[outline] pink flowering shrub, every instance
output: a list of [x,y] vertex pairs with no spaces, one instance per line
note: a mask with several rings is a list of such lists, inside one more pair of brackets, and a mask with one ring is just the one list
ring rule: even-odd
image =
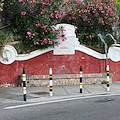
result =
[[62,35],[63,39],[63,42],[65,39],[64,28],[55,29],[55,25],[61,21],[63,15],[62,8],[61,9],[63,1],[55,0],[17,0],[17,3],[16,0],[7,0],[7,8],[9,12],[8,17],[8,22],[9,20],[10,29],[13,33],[18,35],[24,44],[29,47],[29,49],[33,48],[38,49],[38,48],[43,49],[49,47],[53,47],[57,44],[56,39],[59,39]]
[[115,23],[119,21],[119,15],[117,14],[117,10],[114,4],[113,0],[73,0],[67,0],[66,5],[66,15],[65,19],[62,21],[68,21],[68,23],[75,24],[73,25],[77,26],[77,31],[76,31],[80,42],[85,44],[90,45],[98,44],[98,41],[97,34],[100,33],[104,35],[106,33],[110,33],[112,29],[112,27],[115,27]]

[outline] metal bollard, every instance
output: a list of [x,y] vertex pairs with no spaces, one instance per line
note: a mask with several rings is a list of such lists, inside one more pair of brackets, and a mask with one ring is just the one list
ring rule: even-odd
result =
[[50,85],[50,96],[53,96],[52,87],[52,68],[50,68],[49,73]]
[[82,66],[80,66],[80,93],[82,93]]
[[107,91],[110,91],[109,84],[109,65],[107,65]]
[[26,78],[25,69],[23,67],[23,72],[22,76],[23,82],[23,100],[26,101]]

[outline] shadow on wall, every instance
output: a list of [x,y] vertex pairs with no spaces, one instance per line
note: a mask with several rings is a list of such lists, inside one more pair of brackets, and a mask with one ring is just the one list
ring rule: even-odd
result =
[[64,66],[66,65],[64,65],[56,71],[55,74],[72,74],[72,73],[69,69]]

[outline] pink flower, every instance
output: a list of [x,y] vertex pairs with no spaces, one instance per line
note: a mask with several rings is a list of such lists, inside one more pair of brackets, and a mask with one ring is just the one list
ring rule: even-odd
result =
[[102,6],[98,9],[101,10],[103,9]]
[[65,37],[64,39],[61,40],[64,41],[65,41]]
[[21,12],[21,15],[26,15],[26,12]]
[[44,30],[46,29],[48,25],[44,25],[46,26],[44,26],[40,27],[45,29]]
[[89,35],[90,38],[93,38],[91,37],[93,36]]
[[15,3],[10,3],[10,5],[13,5]]
[[31,32],[27,32],[28,35],[31,35]]
[[44,45],[44,43],[41,43],[41,45]]
[[106,11],[101,11],[101,13],[104,13]]
[[71,17],[69,17],[69,20],[71,20]]
[[117,14],[117,22],[119,20],[119,16]]
[[56,44],[55,46],[59,47],[60,43]]
[[34,42],[34,45],[39,45],[39,42]]
[[115,27],[115,25],[112,26]]
[[41,10],[41,13],[39,14],[44,14]]
[[53,13],[51,13],[51,17],[54,18]]
[[105,16],[104,18],[107,19],[109,17]]
[[85,21],[85,19],[82,20]]
[[53,44],[53,42],[51,41],[49,41],[49,44]]
[[56,37],[58,39],[62,36],[60,35]]
[[33,36],[35,36],[35,33],[33,33]]
[[47,41],[47,39],[44,39],[44,41]]
[[19,0],[19,2],[23,2],[23,0]]
[[28,31],[27,34],[29,38],[30,39],[34,37],[35,35],[35,33],[31,34],[32,33]]
[[53,27],[52,29],[53,35],[55,32],[54,28]]

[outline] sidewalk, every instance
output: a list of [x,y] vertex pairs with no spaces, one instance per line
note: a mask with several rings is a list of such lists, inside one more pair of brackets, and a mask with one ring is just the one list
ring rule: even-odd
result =
[[[27,101],[28,103],[37,102],[48,101],[52,100],[56,100],[68,98],[83,96],[97,95],[104,94],[119,94],[120,92],[120,82],[115,82],[110,84],[110,90],[111,91],[107,92],[107,86],[106,84],[92,85],[83,85],[83,90],[82,88],[83,93],[79,93],[80,91],[79,86],[53,86],[53,95],[54,96],[50,97],[49,92],[49,87],[27,87]],[[11,88],[0,88],[0,104],[5,103],[25,103],[25,101],[23,101],[22,87],[15,87]]]

